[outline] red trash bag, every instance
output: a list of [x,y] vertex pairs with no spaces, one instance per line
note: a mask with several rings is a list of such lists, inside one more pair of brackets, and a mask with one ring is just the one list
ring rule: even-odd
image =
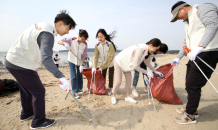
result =
[[163,101],[167,103],[174,104],[183,104],[183,103],[180,99],[175,91],[173,83],[173,69],[175,65],[175,63],[172,67],[170,63],[159,67],[157,70],[157,71],[161,72],[164,76],[164,78],[160,78],[159,75],[155,74],[154,73],[154,78],[151,78],[151,82],[150,85],[152,93],[154,97],[161,101]]
[[87,86],[89,91],[90,91],[89,88],[90,90],[91,79],[92,81],[91,90],[92,94],[94,92],[95,94],[104,95],[108,95],[108,94],[105,88],[105,80],[102,74],[101,75],[101,71],[97,69],[96,71],[95,78],[95,82],[94,79],[94,73],[92,77],[92,69],[82,69],[84,70],[80,73],[84,75],[85,75],[88,81]]

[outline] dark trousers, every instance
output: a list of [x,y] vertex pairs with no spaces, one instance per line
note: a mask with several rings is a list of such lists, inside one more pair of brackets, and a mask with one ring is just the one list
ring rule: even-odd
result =
[[[113,88],[113,84],[114,72],[114,67],[115,66],[109,68],[109,78],[108,76],[109,82],[109,88]],[[105,84],[106,84],[106,80],[107,68],[103,70],[102,69],[102,74],[105,80]]]
[[[186,90],[188,94],[188,102],[186,108],[186,112],[189,114],[193,115],[196,111],[199,105],[199,103],[201,95],[201,89],[207,82],[207,80],[206,79],[192,61],[189,60],[188,64],[187,62],[186,82]],[[218,62],[218,51],[211,51],[207,52],[203,52],[198,55],[198,57],[199,57],[205,61],[208,64],[215,69]],[[202,62],[196,57],[196,59],[195,61],[207,77],[209,79],[211,76],[213,72],[213,71]]]
[[31,126],[34,127],[41,124],[46,120],[45,115],[45,89],[36,71],[30,70],[24,69],[26,70],[19,70],[8,68],[6,69],[14,76],[17,81],[19,85],[20,94],[21,104],[22,106],[21,117],[19,118],[23,119],[27,118],[30,116],[34,115]]

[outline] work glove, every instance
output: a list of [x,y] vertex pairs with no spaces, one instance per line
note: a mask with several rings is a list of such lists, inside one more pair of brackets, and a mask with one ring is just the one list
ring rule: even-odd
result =
[[92,74],[95,73],[96,73],[96,68],[92,68]]
[[155,69],[158,65],[156,61],[153,63],[155,64],[154,67]]
[[70,84],[66,79],[65,77],[59,79],[59,84],[62,90],[64,90],[68,92],[69,92]]
[[80,73],[83,72],[83,66],[81,66],[79,67]]
[[171,63],[172,66],[175,62],[177,67],[178,64],[179,66],[179,60],[180,62],[179,58],[175,58]]
[[151,77],[152,79],[153,77],[153,73],[149,71],[147,71],[147,76]]
[[68,50],[70,50],[70,45],[67,43],[65,43],[64,47]]
[[196,56],[203,51],[204,48],[202,47],[198,47],[194,48],[191,52],[189,52],[187,56],[191,61],[195,60]]
[[102,69],[103,68],[99,68],[100,72]]
[[164,77],[162,73],[158,71],[154,72],[162,78]]

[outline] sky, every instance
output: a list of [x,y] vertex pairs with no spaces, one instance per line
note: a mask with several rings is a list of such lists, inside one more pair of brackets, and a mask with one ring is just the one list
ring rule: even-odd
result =
[[[184,24],[181,20],[174,23],[169,22],[172,19],[171,8],[178,0],[106,0],[58,0],[39,0],[35,1],[29,0],[8,0],[6,1],[0,0],[0,29],[1,27],[0,36],[0,51],[8,51],[20,35],[29,27],[33,24],[41,22],[48,22],[53,23],[56,15],[63,9],[69,11],[70,16],[72,17],[77,24],[76,28],[72,30],[67,34],[63,36],[59,36],[55,37],[54,51],[65,50],[63,46],[59,45],[58,41],[64,38],[73,37],[78,37],[79,29],[84,29],[88,32],[89,36],[87,43],[88,43],[88,48],[93,48],[98,42],[95,35],[100,28],[104,28],[109,35],[113,30],[117,30],[117,34],[113,41],[117,48],[121,50],[133,45],[147,42],[153,38],[159,38],[163,44],[164,43],[168,45],[169,50],[180,50],[182,47],[185,35],[184,28]],[[192,6],[196,4],[211,3],[218,5],[218,0],[192,0],[186,2]]]

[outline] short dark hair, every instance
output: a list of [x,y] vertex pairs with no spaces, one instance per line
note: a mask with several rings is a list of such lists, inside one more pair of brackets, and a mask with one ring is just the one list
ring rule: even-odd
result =
[[160,48],[161,49],[157,50],[165,54],[165,52],[166,54],[168,50],[168,46],[164,43],[163,42],[160,46]]
[[85,37],[83,38],[88,39],[89,36],[86,30],[80,29],[79,32],[79,36],[81,37]]
[[[187,2],[182,1],[179,1],[173,5],[171,9],[171,12],[178,6]],[[190,6],[188,3],[187,5],[183,6],[185,7]]]
[[55,54],[55,56],[58,56],[58,54]]
[[75,21],[74,21],[68,13],[70,12],[66,13],[68,12],[65,10],[63,10],[59,12],[61,13],[56,15],[54,23],[59,23],[57,22],[61,21],[65,24],[63,25],[69,25],[70,27],[70,29],[74,29],[76,25]]

